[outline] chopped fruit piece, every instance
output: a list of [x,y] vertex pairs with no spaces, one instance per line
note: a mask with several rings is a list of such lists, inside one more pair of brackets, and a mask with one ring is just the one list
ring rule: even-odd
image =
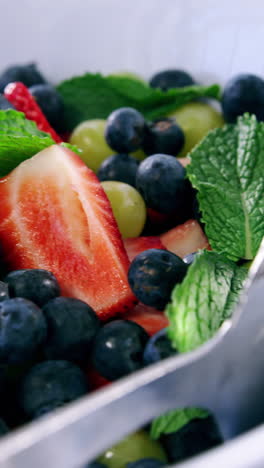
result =
[[90,365],[86,372],[88,377],[88,381],[90,385],[91,390],[96,390],[112,383],[110,381],[106,379],[98,373],[96,369],[91,365]]
[[31,268],[47,269],[55,275],[61,288],[62,295],[78,298],[88,303],[96,312],[101,319],[106,319],[120,312],[127,310],[136,302],[128,284],[127,275],[129,261],[108,200],[96,176],[81,160],[78,156],[69,150],[58,145],[53,145],[22,163],[4,179],[0,185],[1,204],[0,209],[0,243],[3,247],[4,259],[9,270]]
[[163,312],[156,309],[152,307],[147,306],[141,303],[139,303],[130,311],[124,315],[122,315],[122,318],[133,321],[141,325],[150,336],[154,335],[156,333],[162,329],[168,326],[169,323],[167,318]]
[[147,215],[150,222],[155,225],[160,225],[167,222],[170,218],[170,216],[169,214],[161,213],[157,211],[150,208],[147,208]]
[[4,94],[5,98],[14,106],[16,110],[24,113],[27,119],[32,120],[36,123],[37,127],[42,131],[50,134],[54,141],[58,143],[62,142],[61,138],[57,134],[51,126],[47,120],[39,106],[32,95],[30,93],[27,87],[23,83],[19,82],[13,82],[15,83],[10,83],[5,87]]
[[189,164],[190,164],[191,161],[189,157],[184,157],[180,158],[177,158],[180,163],[181,163],[183,167],[185,167]]
[[109,146],[117,153],[128,153],[141,149],[143,141],[145,128],[145,121],[143,115],[135,109],[128,107],[123,107],[116,110],[110,114],[107,120],[105,131],[105,139]]
[[183,258],[188,255],[195,252],[199,249],[209,249],[209,245],[208,240],[204,233],[199,224],[196,220],[188,220],[183,224],[176,227],[161,235],[160,237],[162,242],[166,248],[168,250]]
[[128,238],[124,240],[124,244],[130,261],[131,261],[140,253],[146,250],[154,248],[159,249],[165,249],[165,248],[160,239],[158,236],[149,236],[145,237],[141,236],[143,237]]

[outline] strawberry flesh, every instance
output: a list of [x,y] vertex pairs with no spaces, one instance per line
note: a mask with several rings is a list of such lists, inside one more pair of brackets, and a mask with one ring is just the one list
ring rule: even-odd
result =
[[130,261],[131,261],[140,253],[146,250],[154,248],[157,249],[165,249],[165,248],[160,239],[158,236],[140,236],[142,237],[124,239],[124,244]]
[[148,306],[141,303],[138,303],[133,309],[122,316],[123,319],[131,320],[131,321],[135,322],[144,328],[147,333],[151,336],[169,325],[169,321],[163,312],[156,309]]
[[160,236],[161,241],[168,250],[182,258],[191,253],[193,253],[200,249],[209,249],[210,247],[207,238],[198,222],[195,220],[188,220],[183,224],[176,227],[168,231]]
[[0,182],[0,244],[2,248],[5,262],[9,270],[29,268],[40,268],[49,270],[57,277],[63,295],[78,298],[88,303],[103,320],[129,309],[137,302],[128,284],[127,275],[129,261],[108,200],[96,176],[75,153],[58,145],[53,145],[22,163]]

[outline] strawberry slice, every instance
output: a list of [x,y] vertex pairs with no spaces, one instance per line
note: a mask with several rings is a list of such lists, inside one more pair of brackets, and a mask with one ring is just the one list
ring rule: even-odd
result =
[[22,163],[0,182],[0,242],[8,269],[41,268],[52,271],[59,281],[63,295],[75,297],[85,301],[95,310],[101,319],[106,319],[131,307],[137,302],[128,284],[127,275],[129,261],[108,200],[96,176],[74,152],[54,144]]
[[183,224],[176,227],[161,235],[160,238],[166,249],[174,253],[182,258],[191,253],[195,252],[199,249],[208,249],[210,248],[207,237],[205,235],[199,224],[196,220],[188,220]]
[[133,309],[122,316],[122,318],[133,321],[142,326],[151,337],[153,335],[162,329],[168,326],[169,322],[167,318],[163,312],[151,307],[145,305],[139,302]]
[[38,128],[42,131],[50,134],[54,141],[58,143],[62,142],[62,140],[49,123],[34,98],[30,93],[27,87],[23,83],[19,82],[13,82],[15,83],[10,83],[5,87],[4,94],[5,98],[14,106],[16,110],[24,113],[27,119],[35,122]]
[[160,239],[158,236],[148,236],[146,237],[142,236],[140,237],[132,238],[128,238],[124,239],[124,244],[130,261],[131,261],[140,253],[146,250],[154,248],[159,249],[165,249],[165,248]]
[[87,374],[88,380],[91,390],[96,390],[111,384],[111,381],[110,381],[106,379],[98,373],[92,365],[90,365],[86,372]]

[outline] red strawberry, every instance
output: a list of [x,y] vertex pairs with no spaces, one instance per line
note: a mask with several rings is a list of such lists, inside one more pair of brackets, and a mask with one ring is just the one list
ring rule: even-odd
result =
[[39,129],[44,132],[49,133],[53,140],[58,143],[62,142],[62,140],[55,131],[50,125],[37,103],[33,97],[30,93],[28,89],[23,83],[19,82],[13,82],[15,83],[10,83],[6,86],[4,91],[4,95],[9,102],[14,106],[16,110],[24,113],[27,119],[34,121]]
[[3,250],[5,261],[9,269],[40,268],[52,271],[59,281],[63,295],[75,297],[85,301],[94,308],[101,319],[106,319],[120,312],[128,310],[136,301],[128,284],[127,273],[129,262],[123,243],[108,200],[96,176],[75,153],[58,145],[53,145],[22,163],[0,182],[0,244]]
[[191,253],[195,252],[199,249],[208,249],[210,248],[207,237],[205,235],[199,224],[196,220],[188,220],[183,224],[176,227],[161,235],[160,238],[166,249],[174,253],[182,258]]
[[145,237],[141,236],[143,237],[130,238],[124,239],[124,244],[130,261],[131,261],[140,253],[144,251],[152,248],[161,249],[165,249],[165,248],[160,239],[158,236],[151,236]]
[[157,211],[150,208],[147,208],[147,213],[149,221],[154,225],[161,225],[165,223],[170,219],[170,215],[162,213],[157,212]]
[[168,326],[169,323],[167,318],[164,313],[151,307],[145,305],[141,303],[137,304],[132,310],[128,312],[124,315],[123,314],[121,318],[133,321],[142,326],[149,335],[151,336],[160,330]]

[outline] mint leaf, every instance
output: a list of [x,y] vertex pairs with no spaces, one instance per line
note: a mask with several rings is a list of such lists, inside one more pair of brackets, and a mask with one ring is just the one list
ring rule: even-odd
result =
[[[238,267],[234,262],[215,252],[204,251],[197,256],[194,263],[190,266],[187,274],[183,282],[175,287],[172,293],[172,300],[166,309],[170,324],[168,328],[168,334],[176,348],[181,352],[186,352],[194,349],[212,337],[226,318],[230,317],[237,302],[248,272],[247,267]],[[170,433],[176,431],[193,419],[208,417],[208,411],[197,408],[186,408],[171,411],[154,420],[151,429],[152,438],[159,438],[162,433]]]
[[224,253],[227,257],[234,260],[243,259],[253,259],[257,252],[264,234],[264,122],[257,122],[255,115],[246,114],[239,118],[236,125],[227,125],[222,128],[211,131],[194,149],[190,154],[191,163],[187,168],[187,174],[192,184],[198,191],[198,199],[207,236],[210,244],[214,250]]
[[154,420],[152,424],[150,434],[153,439],[157,439],[163,434],[168,434],[176,431],[180,429],[189,422],[193,419],[203,419],[208,417],[208,411],[198,408],[184,408],[170,411],[159,417]]
[[79,149],[76,145],[73,145],[71,144],[64,142],[60,144],[62,146],[69,149],[74,152],[78,155],[81,155],[82,151],[83,150]]
[[55,143],[49,135],[39,130],[34,122],[26,119],[24,114],[13,110],[4,111],[0,110],[0,178],[6,175],[23,161],[31,157],[43,149]]
[[[45,148],[55,144],[54,140],[46,133],[39,130],[34,122],[26,119],[23,113],[12,110],[0,111],[0,177],[5,176],[23,161],[33,156]],[[61,145],[67,147],[79,155],[81,152],[77,147],[63,142]]]
[[231,316],[234,306],[237,302],[248,272],[246,268],[237,266],[233,261],[227,259],[222,255],[215,252],[203,251],[196,259],[190,267],[187,274],[182,283],[176,286],[173,291],[171,302],[165,310],[170,322],[168,329],[169,336],[175,346],[181,352],[186,352],[195,349],[214,335],[221,325],[223,321]]
[[145,83],[138,80],[126,77],[116,76],[112,76],[104,77],[99,74],[88,74],[67,80],[59,84],[57,88],[64,101],[65,109],[65,123],[68,130],[70,131],[78,124],[82,121],[90,119],[99,118],[105,119],[114,110],[120,107],[133,107],[140,111],[148,119],[152,119],[164,116],[169,112],[192,100],[203,97],[214,98],[219,98],[220,88],[217,84],[207,87],[197,85],[189,87],[174,89],[164,92],[158,89],[153,89]]

